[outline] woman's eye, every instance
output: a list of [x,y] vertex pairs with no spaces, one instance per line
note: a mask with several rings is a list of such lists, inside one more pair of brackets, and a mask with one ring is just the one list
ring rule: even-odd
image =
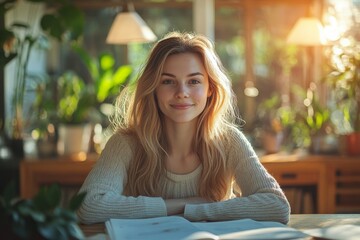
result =
[[198,84],[201,82],[199,80],[193,79],[188,82],[191,84]]
[[174,80],[170,79],[164,79],[163,81],[162,79],[162,84],[171,84],[175,81]]

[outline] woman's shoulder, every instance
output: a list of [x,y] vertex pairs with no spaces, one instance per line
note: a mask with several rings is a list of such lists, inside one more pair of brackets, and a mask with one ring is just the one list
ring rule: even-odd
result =
[[131,133],[128,133],[117,131],[110,136],[105,145],[105,147],[102,152],[102,154],[105,158],[107,155],[114,156],[124,156],[122,157],[128,156],[132,156],[135,148],[136,143],[135,138]]
[[227,131],[227,136],[223,139],[225,139],[225,145],[226,151],[230,157],[231,158],[242,159],[246,159],[254,157],[256,155],[254,150],[250,142],[240,128],[232,128]]
[[133,148],[133,146],[137,143],[133,134],[127,132],[115,131],[109,138],[106,143],[106,147],[110,147],[119,149],[121,146],[121,148],[124,147]]
[[248,142],[246,137],[242,131],[242,130],[236,127],[229,127],[226,132],[224,138],[227,143],[244,143]]

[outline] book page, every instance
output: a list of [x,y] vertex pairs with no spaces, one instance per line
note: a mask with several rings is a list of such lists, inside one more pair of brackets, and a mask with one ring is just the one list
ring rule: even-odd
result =
[[167,217],[163,217],[144,219],[112,219],[106,222],[106,227],[111,240],[132,240],[136,239],[159,240],[165,239],[178,240],[198,240],[237,239],[296,239],[310,236],[280,223],[274,222],[263,222],[246,219],[229,221],[207,222],[191,222],[180,216],[169,216]]
[[321,228],[310,229],[304,230],[304,232],[312,236],[327,239],[340,239],[353,240],[360,239],[360,226],[356,225],[346,224],[343,225],[333,226]]
[[[169,239],[173,240],[182,239],[218,239],[218,237],[210,233],[201,232],[193,225],[189,221],[182,217],[176,216],[170,216],[168,217],[163,217],[144,219],[112,219],[106,222],[106,227],[111,240],[130,240],[137,239],[156,240]],[[196,233],[196,235],[192,234]]]
[[309,235],[280,223],[276,222],[264,221],[257,221],[250,219],[242,219],[238,220],[227,221],[211,222],[197,222],[192,224],[201,230],[212,233],[219,236],[219,239],[284,239],[295,239],[309,237]]

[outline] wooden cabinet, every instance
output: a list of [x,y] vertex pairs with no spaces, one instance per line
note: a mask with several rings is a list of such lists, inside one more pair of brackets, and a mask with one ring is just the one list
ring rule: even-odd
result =
[[328,199],[328,212],[341,213],[360,212],[360,157],[352,159],[348,158],[344,159],[340,159],[337,161],[331,161],[327,164],[328,178],[327,177],[328,185],[327,189]]
[[273,154],[260,157],[262,162],[265,167],[275,178],[283,188],[288,187],[299,187],[300,189],[309,186],[314,187],[315,191],[316,213],[349,213],[360,212],[360,202],[357,200],[360,196],[360,156],[356,157],[333,155],[309,155],[305,154],[301,155],[297,154],[293,155],[285,154]]
[[54,183],[57,183],[63,187],[73,188],[75,190],[80,187],[95,163],[96,163],[97,155],[90,155],[84,161],[76,158],[69,158],[65,157],[53,159],[26,159],[20,162],[20,195],[24,198],[32,198],[39,190],[40,186],[47,185]]
[[[283,188],[292,187],[302,189],[309,188],[314,189],[314,197],[316,213],[351,213],[360,212],[360,179],[360,157],[351,157],[332,155],[304,155],[273,154],[260,157],[261,162],[265,167],[276,179]],[[58,182],[61,186],[76,189],[80,188],[83,182],[95,163],[98,155],[87,156],[85,162],[75,158],[66,158],[34,160],[27,159],[20,163],[20,189],[21,197],[28,198],[32,197],[38,191],[40,186]]]

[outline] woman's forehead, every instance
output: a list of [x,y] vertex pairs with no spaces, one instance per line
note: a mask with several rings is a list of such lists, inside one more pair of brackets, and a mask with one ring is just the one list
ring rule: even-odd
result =
[[187,70],[196,72],[205,73],[205,69],[201,59],[199,55],[195,53],[178,53],[180,54],[175,54],[168,56],[164,63],[163,72],[169,72],[167,71],[175,72]]

